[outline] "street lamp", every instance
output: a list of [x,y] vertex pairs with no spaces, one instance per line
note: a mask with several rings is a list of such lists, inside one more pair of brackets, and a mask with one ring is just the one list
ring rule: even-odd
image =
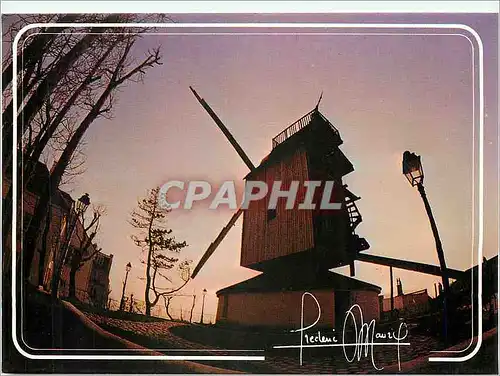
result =
[[444,292],[443,293],[443,303],[444,339],[447,343],[447,328],[448,324],[447,305],[447,299],[449,292],[449,282],[444,254],[436,223],[435,222],[429,202],[427,198],[423,184],[424,175],[420,156],[417,155],[406,150],[403,154],[403,162],[402,160],[403,173],[406,177],[412,186],[416,186],[422,198],[428,216],[435,241],[437,253],[440,265]]
[[130,262],[128,262],[126,266],[126,272],[125,279],[123,285],[122,295],[120,305],[120,311],[124,309],[124,297],[126,286],[128,275],[130,271],[132,266]]
[[200,323],[203,324],[204,309],[205,297],[207,293],[207,290],[205,289],[203,289],[203,293],[202,306],[201,315],[201,319]]
[[80,216],[83,216],[90,204],[90,198],[88,193],[85,193],[75,202],[72,203],[72,207],[69,214],[70,216],[74,210],[74,217],[72,223],[70,220],[70,231],[68,232],[69,236],[67,240],[67,246],[68,248],[71,242],[71,239],[76,228],[76,225]]
[[421,157],[415,154],[408,151],[403,152],[403,173],[406,177],[412,186],[419,185],[423,184],[423,180],[424,176],[423,170],[421,162]]
[[90,198],[88,193],[86,193],[83,195],[77,200],[76,205],[75,211],[77,215],[82,214],[85,212],[90,204]]

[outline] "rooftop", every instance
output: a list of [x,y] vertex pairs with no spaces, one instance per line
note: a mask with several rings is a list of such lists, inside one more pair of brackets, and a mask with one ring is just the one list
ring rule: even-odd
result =
[[262,292],[295,291],[299,291],[329,289],[340,291],[368,290],[380,293],[381,287],[353,278],[349,277],[326,270],[313,273],[304,273],[300,274],[294,273],[289,274],[265,273],[217,291],[217,295],[229,293]]

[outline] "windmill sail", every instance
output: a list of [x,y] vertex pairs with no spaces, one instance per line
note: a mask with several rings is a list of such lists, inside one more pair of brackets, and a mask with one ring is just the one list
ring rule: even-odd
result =
[[199,272],[204,265],[214,252],[233,226],[242,213],[241,207],[231,218],[227,225],[225,226],[214,241],[210,245],[207,250],[198,263],[195,268],[192,274],[191,278],[194,278]]
[[221,130],[234,148],[247,166],[251,171],[255,169],[255,167],[247,155],[240,146],[226,127],[204,99],[200,97],[196,91],[190,86],[191,90],[197,99]]
[[[200,97],[196,91],[190,86],[190,88],[194,95],[203,107],[208,113],[223,133],[247,166],[252,172],[255,168],[254,165],[226,127],[204,99]],[[240,207],[235,214],[231,218],[227,225],[222,230],[214,241],[210,245],[196,266],[192,274],[191,278],[194,278],[214,252],[230,230],[234,225],[236,221],[242,214],[242,210]]]

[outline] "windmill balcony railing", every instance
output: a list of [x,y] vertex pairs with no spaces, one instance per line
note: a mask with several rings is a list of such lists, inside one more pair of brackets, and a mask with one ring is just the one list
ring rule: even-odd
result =
[[272,140],[272,147],[273,149],[280,144],[304,128],[309,125],[312,119],[315,114],[328,124],[335,133],[340,137],[339,131],[315,108],[311,111],[299,119],[286,128],[276,136]]

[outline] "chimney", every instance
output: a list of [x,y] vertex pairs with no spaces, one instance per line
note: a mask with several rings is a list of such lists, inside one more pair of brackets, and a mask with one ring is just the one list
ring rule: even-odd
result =
[[399,296],[403,295],[403,292],[402,283],[400,279],[401,278],[397,278],[396,285],[397,283],[397,296]]

